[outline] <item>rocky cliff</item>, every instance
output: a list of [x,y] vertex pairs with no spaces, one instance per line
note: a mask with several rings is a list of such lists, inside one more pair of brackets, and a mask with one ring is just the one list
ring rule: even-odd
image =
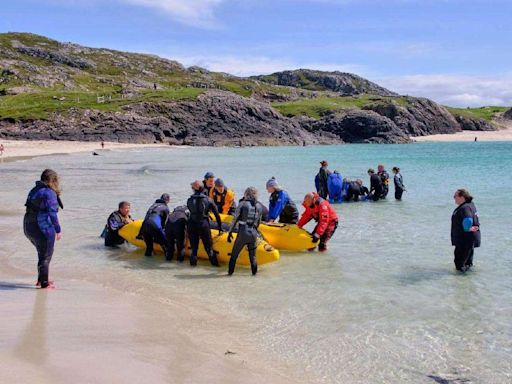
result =
[[[398,96],[392,92],[356,75],[345,73],[308,70],[285,71],[266,76],[243,78],[208,71],[198,67],[185,68],[177,62],[154,56],[62,43],[40,36],[21,33],[0,34],[0,137],[26,139],[108,140],[126,142],[163,142],[194,145],[281,145],[326,144],[347,142],[406,143],[410,136],[455,132],[464,129],[493,130],[493,125],[467,116],[455,117],[443,107],[428,99]],[[280,113],[285,103],[304,105],[306,109],[295,113]]]

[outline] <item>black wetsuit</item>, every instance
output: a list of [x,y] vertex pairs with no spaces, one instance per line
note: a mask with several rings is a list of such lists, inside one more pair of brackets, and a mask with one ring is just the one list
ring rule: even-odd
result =
[[165,228],[165,233],[169,245],[168,260],[172,260],[176,248],[177,260],[181,262],[184,260],[185,241],[186,229],[190,213],[186,206],[177,206],[169,216]]
[[385,170],[382,171],[377,173],[380,178],[382,183],[382,191],[380,197],[380,198],[384,199],[386,198],[389,191],[389,175],[387,171]]
[[352,201],[356,202],[359,201],[359,196],[364,196],[364,192],[361,187],[357,182],[353,181],[349,182],[347,190],[346,201]]
[[475,205],[472,202],[470,203],[465,202],[457,207],[452,214],[451,223],[451,243],[455,246],[454,255],[454,263],[457,270],[464,271],[473,265],[473,259],[474,247],[480,247],[480,229],[476,232],[465,232],[463,226],[463,222],[465,218],[473,218],[473,226],[481,227],[479,221]]
[[238,230],[237,237],[233,246],[229,263],[229,268],[228,273],[231,275],[234,271],[237,259],[244,246],[247,246],[251,267],[252,273],[254,276],[257,272],[256,250],[259,233],[257,229],[261,220],[262,214],[262,205],[254,200],[242,200],[239,205],[235,213],[234,219],[230,228],[230,232],[232,232],[238,222]]
[[383,191],[383,187],[381,178],[376,174],[371,174],[370,177],[370,195],[369,193],[370,198],[374,201],[378,201],[379,199],[382,195]]
[[148,210],[142,224],[140,232],[146,244],[146,250],[145,255],[150,257],[153,253],[153,245],[156,241],[162,247],[165,253],[166,257],[169,257],[169,247],[164,230],[165,224],[169,215],[169,209],[165,201],[158,198],[153,205]]
[[331,172],[325,167],[321,167],[317,175],[317,191],[320,197],[324,198],[324,199],[328,197],[328,176],[329,176]]
[[128,218],[124,218],[119,211],[114,211],[109,215],[105,229],[106,230],[104,242],[105,246],[110,247],[116,247],[124,243],[126,241],[118,233],[120,228],[127,224],[127,219],[133,219],[128,214]]
[[400,173],[396,173],[394,177],[395,195],[395,199],[397,200],[401,200],[403,192],[404,192],[405,188],[404,184],[403,183],[403,179]]
[[188,231],[191,247],[190,265],[194,266],[197,265],[197,256],[199,244],[199,240],[201,239],[210,261],[212,265],[219,266],[217,258],[213,251],[212,246],[211,228],[209,221],[209,212],[213,213],[217,221],[218,228],[223,228],[217,207],[209,197],[205,195],[203,191],[196,191],[187,201],[187,206],[190,212],[190,218],[188,224]]

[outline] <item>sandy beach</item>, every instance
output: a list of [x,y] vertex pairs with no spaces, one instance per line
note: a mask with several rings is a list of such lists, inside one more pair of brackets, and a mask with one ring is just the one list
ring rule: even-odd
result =
[[508,124],[507,128],[494,131],[464,131],[453,134],[441,134],[424,136],[412,137],[411,139],[418,142],[439,142],[462,141],[475,141],[475,137],[479,141],[512,141],[512,124]]
[[103,150],[119,150],[135,148],[154,147],[169,147],[169,145],[163,144],[139,144],[108,142],[104,142],[104,147],[102,150],[100,142],[63,141],[42,141],[10,140],[0,140],[0,144],[4,144],[4,151],[1,157],[3,159],[13,160],[55,154],[66,154],[82,152],[95,152],[99,153]]

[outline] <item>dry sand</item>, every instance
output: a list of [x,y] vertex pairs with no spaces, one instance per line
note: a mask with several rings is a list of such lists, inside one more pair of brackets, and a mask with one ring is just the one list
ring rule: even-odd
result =
[[478,141],[512,141],[512,123],[505,124],[501,124],[506,128],[495,131],[464,131],[453,134],[441,134],[415,137],[411,137],[412,140],[419,142],[439,142],[462,141],[474,141],[476,136]]

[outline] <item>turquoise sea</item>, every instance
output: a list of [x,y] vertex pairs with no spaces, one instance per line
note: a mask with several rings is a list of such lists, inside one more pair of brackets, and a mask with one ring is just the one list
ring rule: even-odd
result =
[[[62,175],[64,210],[60,213],[64,239],[58,244],[51,271],[56,280],[60,273],[102,284],[110,284],[136,293],[160,296],[187,295],[193,305],[210,305],[217,311],[241,319],[248,324],[246,330],[269,359],[281,360],[319,383],[512,383],[512,260],[510,228],[512,223],[512,209],[508,199],[512,190],[512,142],[419,143],[408,145],[356,145],[258,148],[157,148],[123,151],[102,151],[100,157],[85,153],[45,157],[0,164],[0,233],[4,262],[35,273],[34,251],[23,235],[21,225],[25,196],[44,168],[51,167]],[[133,217],[141,218],[150,204],[163,192],[170,193],[172,206],[184,203],[190,192],[190,182],[211,170],[240,196],[246,186],[255,185],[261,192],[261,200],[266,201],[265,181],[274,175],[300,206],[304,194],[313,189],[313,178],[324,158],[345,177],[362,179],[368,184],[367,169],[383,162],[390,173],[393,166],[400,166],[407,190],[401,203],[394,200],[392,186],[388,200],[375,203],[365,202],[336,205],[341,224],[325,253],[283,253],[280,262],[261,266],[257,277],[251,277],[248,269],[238,268],[232,278],[204,263],[192,270],[187,264],[165,263],[161,255],[148,260],[141,252],[128,247],[118,250],[105,250],[99,235],[107,217],[121,199],[131,201]],[[465,275],[455,273],[449,235],[451,214],[454,208],[453,191],[460,187],[467,188],[474,196],[482,227],[482,245],[475,253],[475,269]]]

